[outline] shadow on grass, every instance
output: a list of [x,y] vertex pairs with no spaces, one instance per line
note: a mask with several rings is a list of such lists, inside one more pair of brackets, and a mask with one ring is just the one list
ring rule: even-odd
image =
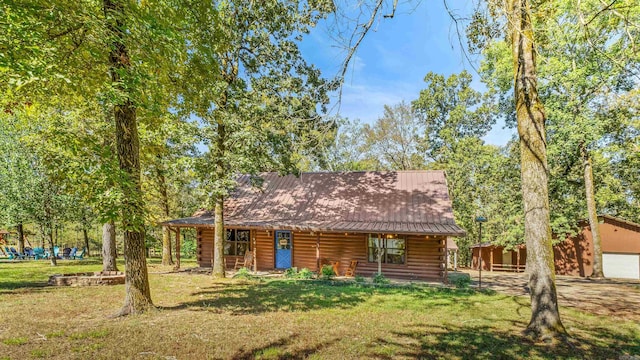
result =
[[47,281],[0,281],[0,294],[6,294],[10,293],[14,290],[23,290],[33,288],[37,290],[42,290],[40,289],[48,286]]
[[[446,288],[426,287],[379,287],[365,286],[349,283],[332,283],[313,281],[279,281],[273,281],[243,284],[233,283],[218,283],[190,295],[199,299],[167,307],[159,307],[165,310],[176,310],[180,309],[203,310],[238,315],[280,311],[309,311],[327,308],[338,309],[348,309],[363,303],[375,294],[390,295],[402,295],[430,306],[448,306],[462,298],[466,298],[477,293],[472,290],[459,290]],[[487,296],[488,300],[494,296]]]
[[322,342],[317,344],[309,345],[300,349],[285,349],[300,335],[294,334],[290,336],[271,342],[266,345],[249,349],[240,348],[230,359],[235,360],[249,360],[258,358],[281,359],[289,359],[293,360],[302,359],[306,359],[313,354],[318,352],[325,348],[330,346],[338,341],[338,339]]
[[[599,358],[619,358],[623,355],[637,354],[638,350],[637,339],[632,335],[626,335],[614,333],[606,329],[597,328],[591,330],[587,337],[574,337],[566,343],[560,343],[553,345],[532,343],[518,333],[506,332],[487,326],[468,326],[462,327],[453,325],[441,326],[428,326],[420,324],[406,327],[401,331],[394,331],[385,337],[379,337],[372,345],[372,358],[385,359],[391,359],[401,357],[431,359],[438,358],[487,359],[507,359],[546,358],[550,359],[563,358],[568,359]],[[600,339],[602,343],[595,343],[593,339]]]

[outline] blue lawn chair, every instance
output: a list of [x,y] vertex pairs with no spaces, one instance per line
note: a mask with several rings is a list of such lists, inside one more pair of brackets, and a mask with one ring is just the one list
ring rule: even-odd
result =
[[7,248],[5,245],[4,250],[5,248],[5,252],[8,256],[10,260],[13,260],[14,259],[14,255],[13,254],[10,250],[8,246]]
[[54,246],[53,250],[54,252],[54,256],[59,259],[60,257],[59,252],[60,254],[60,248],[58,246]]
[[21,259],[19,260],[25,259],[25,255],[24,254],[20,254],[14,247],[12,247],[9,249],[12,255],[13,255],[12,260],[14,260]]
[[63,249],[62,259],[71,259],[70,254],[72,249],[67,247]]
[[34,256],[35,260],[44,259],[48,257],[44,249],[39,247],[33,249]]
[[35,253],[33,249],[29,247],[28,247],[24,249],[24,256],[28,259],[32,258],[35,259],[36,257]]
[[75,247],[73,247],[70,252],[68,256],[68,259],[75,259],[76,254],[78,249]]
[[73,258],[79,260],[83,260],[83,257],[86,251],[86,248],[83,248],[80,252],[75,254]]

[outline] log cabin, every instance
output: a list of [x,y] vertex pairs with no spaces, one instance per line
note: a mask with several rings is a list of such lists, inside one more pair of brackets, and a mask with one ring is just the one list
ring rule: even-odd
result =
[[[236,188],[224,202],[224,223],[226,234],[224,253],[226,268],[233,267],[235,260],[244,257],[247,251],[253,252],[252,270],[257,271],[281,270],[294,267],[318,271],[324,263],[336,264],[338,275],[343,275],[353,260],[358,262],[355,274],[368,277],[377,272],[379,261],[384,275],[391,278],[443,281],[446,277],[447,249],[447,237],[464,236],[466,232],[455,223],[444,171],[365,171],[361,172],[313,172],[283,176],[273,173],[264,173],[259,176],[260,186],[256,186],[255,178],[240,175]],[[197,235],[197,261],[200,267],[212,267],[214,232],[214,216],[212,211],[202,210],[190,217],[162,222],[178,235],[181,227],[195,228]]]

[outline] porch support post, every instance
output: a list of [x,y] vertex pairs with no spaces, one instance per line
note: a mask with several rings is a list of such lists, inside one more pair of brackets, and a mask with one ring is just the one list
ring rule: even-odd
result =
[[443,282],[444,284],[448,284],[448,275],[449,255],[449,251],[447,248],[447,243],[446,236],[441,242],[441,243],[444,247],[444,267]]
[[316,233],[316,263],[317,269],[316,271],[320,272],[320,237],[319,233]]
[[489,267],[490,265],[490,270],[492,273],[493,269],[493,262],[494,264],[493,258],[493,254],[495,249],[494,248],[490,248],[490,262]]
[[176,236],[175,240],[176,244],[175,246],[176,250],[176,261],[175,270],[179,270],[180,268],[180,243],[181,231],[179,227],[178,226],[175,230]]
[[457,271],[457,264],[458,250],[455,250],[454,253],[454,270]]
[[520,272],[520,248],[518,247],[516,247],[516,252],[517,256],[516,257],[517,261],[516,268],[516,272]]
[[255,230],[250,230],[251,240],[252,238],[253,264],[253,271],[256,272],[257,272],[257,243],[255,234]]
[[378,274],[382,274],[381,268],[382,258],[382,252],[383,240],[382,238],[383,234],[378,234],[378,242],[377,240],[378,245],[377,254],[378,270]]

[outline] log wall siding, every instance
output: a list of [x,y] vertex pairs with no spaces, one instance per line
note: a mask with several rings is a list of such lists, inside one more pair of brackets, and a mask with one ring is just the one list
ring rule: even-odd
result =
[[[274,232],[272,231],[267,232],[266,230],[256,230],[254,231],[256,242],[256,247],[257,269],[260,271],[270,270],[274,269],[275,260],[274,255],[275,249],[275,245]],[[294,241],[294,247],[295,245],[295,239]]]
[[[203,229],[198,229],[197,234],[197,262],[200,267],[212,267],[211,260],[213,256],[213,249],[214,229],[210,228],[205,228]],[[238,256],[226,255],[224,257],[225,261],[225,265],[227,269],[233,269],[237,258],[242,260],[243,256]]]
[[197,234],[197,259],[199,267],[212,267],[211,261],[212,257],[214,233],[214,229],[210,228],[204,229],[198,229]]
[[[293,230],[292,266],[299,268],[307,268],[317,271],[316,244],[319,236],[319,258],[331,261],[339,261],[339,271],[342,276],[347,269],[351,260],[359,260],[356,274],[367,277],[372,276],[377,270],[377,262],[368,262],[367,253],[367,242],[368,234],[322,233],[297,232]],[[382,271],[387,277],[409,279],[434,280],[442,280],[444,273],[445,249],[445,237],[406,236],[406,264],[382,264]],[[274,237],[274,231],[255,230],[251,233],[255,238],[256,247],[257,267],[258,271],[273,270],[275,262]],[[206,229],[198,232],[198,262],[200,266],[207,267],[211,266],[213,235],[213,230]],[[235,260],[230,261],[231,256],[226,256],[227,267],[232,267]]]

